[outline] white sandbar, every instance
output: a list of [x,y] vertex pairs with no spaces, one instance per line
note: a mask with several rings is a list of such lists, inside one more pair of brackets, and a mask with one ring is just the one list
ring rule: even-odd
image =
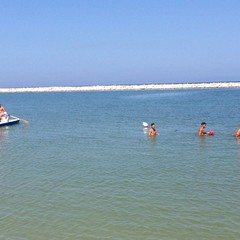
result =
[[99,91],[112,91],[141,90],[163,90],[186,89],[197,89],[220,88],[240,88],[240,82],[221,82],[217,83],[193,83],[171,84],[153,84],[131,85],[104,85],[90,86],[68,87],[44,87],[22,88],[0,88],[0,93],[10,93],[33,92],[76,92]]

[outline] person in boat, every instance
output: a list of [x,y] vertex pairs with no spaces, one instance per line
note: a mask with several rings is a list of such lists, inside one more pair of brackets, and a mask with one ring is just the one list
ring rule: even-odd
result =
[[209,135],[214,135],[214,132],[212,131],[206,132],[205,129],[207,124],[205,123],[207,122],[202,122],[200,127],[198,131],[198,135],[200,136]]
[[148,133],[149,137],[154,137],[160,134],[156,131],[155,127],[155,123],[151,123],[151,128],[150,128]]
[[236,134],[232,134],[232,136],[239,138],[240,138],[240,130],[239,128]]
[[0,122],[2,118],[6,113],[6,112],[3,106],[0,104]]

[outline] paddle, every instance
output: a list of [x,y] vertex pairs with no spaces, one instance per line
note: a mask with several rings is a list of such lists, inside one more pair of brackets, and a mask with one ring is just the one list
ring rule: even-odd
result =
[[29,121],[28,121],[24,119],[19,118],[12,115],[11,114],[12,117],[17,118],[21,121],[27,124],[29,124]]
[[27,124],[29,124],[29,121],[22,119],[19,118],[19,120]]

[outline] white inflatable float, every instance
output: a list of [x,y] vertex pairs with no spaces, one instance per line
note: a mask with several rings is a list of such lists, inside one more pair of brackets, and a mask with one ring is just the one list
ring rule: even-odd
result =
[[147,122],[143,122],[142,125],[145,129],[146,128],[148,127],[148,123]]

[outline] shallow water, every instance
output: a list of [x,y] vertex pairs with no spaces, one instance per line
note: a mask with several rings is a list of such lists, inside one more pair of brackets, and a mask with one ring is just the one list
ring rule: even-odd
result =
[[[240,239],[240,210],[239,206],[240,192],[240,141],[230,136],[240,127],[238,111],[240,95],[240,89],[214,89],[206,90],[152,91],[53,93],[20,93],[0,95],[1,103],[7,108],[8,112],[30,121],[30,125],[22,124],[0,129],[0,239],[142,239],[176,239],[180,240],[207,239],[211,240]],[[154,121],[160,136],[153,140],[149,139],[142,126],[143,121],[150,123]],[[214,130],[215,136],[197,137],[197,131],[202,120],[207,122],[207,130]]]

